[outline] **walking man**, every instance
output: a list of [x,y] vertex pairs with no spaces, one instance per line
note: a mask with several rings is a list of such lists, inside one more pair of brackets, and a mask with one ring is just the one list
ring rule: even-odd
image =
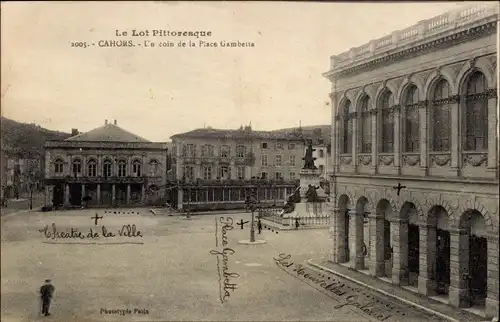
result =
[[297,217],[295,219],[295,229],[298,230],[299,226],[299,221]]
[[259,234],[261,234],[262,226],[262,224],[260,218],[259,218],[257,223],[258,233]]
[[46,279],[44,284],[41,288],[40,290],[42,303],[42,315],[46,316],[50,315],[49,311],[51,299],[55,290],[54,286],[51,284],[51,280],[50,279]]

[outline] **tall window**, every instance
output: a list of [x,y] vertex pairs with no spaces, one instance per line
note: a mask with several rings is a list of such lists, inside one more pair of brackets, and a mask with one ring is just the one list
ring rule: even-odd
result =
[[209,144],[202,146],[201,156],[204,157],[213,157],[214,155],[214,147],[211,145],[207,145]]
[[351,146],[352,140],[352,123],[349,116],[349,111],[351,103],[350,101],[347,101],[344,106],[343,110],[342,119],[341,123],[342,121],[341,130],[342,128],[341,137],[341,153],[346,154],[348,154],[352,152]]
[[290,177],[291,180],[295,180],[296,176],[295,172],[291,172],[289,173]]
[[220,149],[220,156],[223,158],[229,158],[230,156],[230,146],[228,145],[222,145]]
[[120,177],[124,177],[126,176],[126,172],[127,162],[124,160],[120,160],[118,163],[118,176]]
[[261,161],[262,161],[261,165],[263,166],[267,166],[268,164],[268,156],[264,154],[260,157],[262,158]]
[[245,166],[238,166],[237,169],[237,173],[238,179],[242,180],[245,179]]
[[74,160],[72,164],[73,168],[73,174],[77,174],[81,173],[82,169],[81,160],[77,159],[75,160]]
[[323,165],[319,165],[319,167],[318,168],[321,174],[324,174],[324,166]]
[[56,159],[54,163],[54,171],[56,174],[60,174],[63,173],[63,168],[64,162],[60,159]]
[[360,131],[360,153],[371,153],[371,133],[372,129],[371,118],[369,113],[370,105],[370,98],[366,95],[361,102],[361,106],[360,110],[361,114]]
[[294,155],[290,155],[290,166],[295,166],[296,164],[296,156]]
[[195,157],[195,145],[193,144],[187,144],[183,146],[183,155],[186,157]]
[[404,126],[403,130],[404,144],[404,152],[419,152],[419,138],[420,134],[419,129],[419,118],[418,103],[419,99],[418,94],[418,89],[415,85],[411,85],[408,89],[406,95],[404,110]]
[[229,179],[231,178],[230,167],[227,165],[223,165],[219,167],[219,172],[218,177],[222,179]]
[[263,180],[267,179],[267,172],[261,172],[261,179],[265,179]]
[[133,171],[132,171],[134,175],[138,177],[142,175],[141,172],[142,164],[140,160],[135,160],[132,165]]
[[[149,163],[149,172],[151,177],[157,176],[158,172],[158,161],[156,160],[151,160]],[[175,167],[174,168],[175,170]]]
[[281,150],[283,150],[283,143],[281,142],[277,142],[276,145],[276,149]]
[[487,89],[485,76],[481,72],[477,71],[468,77],[467,86],[466,101],[464,123],[464,131],[465,135],[464,142],[464,151],[480,151],[487,150],[488,146],[487,142],[488,140],[488,99],[487,95],[482,95]]
[[104,177],[108,177],[112,176],[112,161],[108,159],[105,159],[103,165],[103,175]]
[[203,169],[203,179],[206,180],[211,180],[212,178],[212,167],[210,166],[204,166]]
[[280,155],[276,155],[275,158],[275,162],[276,164],[274,165],[278,166],[282,166],[282,156]]
[[238,158],[242,158],[245,157],[245,146],[243,145],[237,145],[236,148],[236,153]]
[[96,160],[92,159],[88,161],[88,176],[93,177],[97,176],[97,164]]
[[192,166],[185,166],[184,169],[184,176],[186,180],[192,180],[194,177],[194,170]]
[[380,147],[381,153],[392,153],[394,148],[394,115],[392,109],[394,102],[392,92],[386,89],[386,91],[382,95],[380,99],[381,119],[381,142]]
[[324,153],[323,149],[321,149],[317,152],[319,152],[319,157],[322,158],[324,157]]
[[432,141],[431,147],[432,151],[441,151],[445,152],[450,151],[451,145],[451,128],[450,124],[451,118],[451,107],[449,101],[450,93],[449,84],[445,79],[441,79],[436,84],[433,95],[432,108],[430,115],[431,121],[430,132]]
[[275,179],[278,180],[282,180],[283,178],[283,173],[279,171],[275,172]]
[[288,146],[288,150],[294,150],[295,148],[295,143],[289,143]]

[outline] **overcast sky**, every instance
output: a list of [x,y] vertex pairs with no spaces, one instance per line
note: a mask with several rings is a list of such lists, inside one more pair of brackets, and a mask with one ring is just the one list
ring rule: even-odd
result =
[[[236,128],[251,121],[253,129],[266,130],[304,125],[329,124],[331,112],[327,103],[330,84],[321,74],[329,69],[329,57],[383,36],[464,4],[451,2],[441,3],[272,3],[268,2],[242,3],[201,3],[123,2],[119,3],[77,2],[38,3],[1,2],[2,115],[20,122],[34,122],[46,128],[70,132],[72,128],[87,131],[104,124],[105,119],[117,119],[119,126],[153,141],[167,141],[172,135],[208,125],[217,128]],[[116,29],[129,31],[136,29],[198,30],[212,32],[211,41],[241,41],[256,43],[254,48],[98,48],[98,40],[120,40],[115,34]],[[70,41],[94,42],[97,46],[83,49],[70,47]],[[162,41],[173,38],[134,37],[134,41],[142,43],[144,39]]]

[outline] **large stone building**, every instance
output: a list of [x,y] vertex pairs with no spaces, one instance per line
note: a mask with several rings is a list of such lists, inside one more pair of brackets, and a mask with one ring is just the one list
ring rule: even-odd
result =
[[296,184],[299,177],[299,172],[303,163],[304,139],[299,132],[279,133],[252,130],[249,125],[236,130],[224,130],[208,128],[198,129],[188,132],[172,136],[173,152],[173,158],[176,180],[183,183],[176,194],[174,202],[178,208],[183,208],[183,204],[199,205],[224,206],[223,208],[244,206],[247,190],[260,187],[257,192],[261,201],[275,201],[283,203],[287,193],[291,193]]
[[116,119],[112,125],[106,121],[104,125],[85,133],[79,133],[74,130],[70,138],[60,141],[46,141],[45,146],[46,151],[45,161],[46,194],[52,196],[52,201],[55,206],[80,206],[86,197],[90,197],[89,206],[135,206],[147,204],[164,204],[167,164],[167,144],[150,142],[117,126]]
[[331,231],[334,241],[332,260],[460,308],[472,307],[489,317],[498,316],[499,297],[498,264],[499,203],[497,65],[497,34],[498,4],[489,5],[479,4],[435,17],[332,57],[330,70],[324,74],[331,82],[333,171],[331,178],[335,199],[334,222]]

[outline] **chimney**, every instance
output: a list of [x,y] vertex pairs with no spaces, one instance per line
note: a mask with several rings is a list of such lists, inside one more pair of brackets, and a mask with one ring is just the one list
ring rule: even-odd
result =
[[115,118],[114,123],[114,125],[117,125],[117,120]]
[[78,135],[79,133],[78,129],[73,128],[71,132],[71,135],[74,136]]
[[108,123],[108,120],[106,118],[105,120],[105,125],[109,124]]

